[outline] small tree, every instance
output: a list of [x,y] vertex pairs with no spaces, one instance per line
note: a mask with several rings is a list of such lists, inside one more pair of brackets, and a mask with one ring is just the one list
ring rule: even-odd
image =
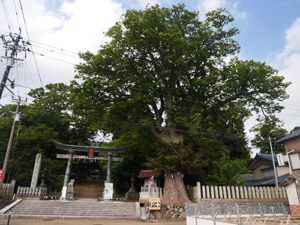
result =
[[257,112],[262,106],[269,115],[281,110],[279,102],[287,98],[285,90],[288,84],[283,82],[284,78],[277,75],[277,71],[263,63],[252,61],[242,61],[235,57],[226,63],[225,58],[238,52],[240,45],[232,38],[240,31],[228,25],[234,20],[225,9],[219,9],[208,13],[204,21],[200,21],[197,12],[191,12],[185,9],[184,5],[179,4],[169,8],[161,8],[157,5],[143,10],[128,10],[121,21],[111,28],[107,33],[110,41],[103,45],[96,55],[89,52],[80,55],[85,62],[76,66],[78,73],[76,77],[79,81],[72,84],[80,108],[99,117],[104,123],[112,117],[121,124],[125,119],[147,126],[162,145],[157,153],[157,169],[165,172],[165,189],[162,203],[184,203],[189,201],[182,178],[185,166],[192,163],[195,159],[189,154],[191,147],[185,141],[187,135],[191,134],[201,127],[207,119],[216,114],[220,115],[237,105],[241,105]]

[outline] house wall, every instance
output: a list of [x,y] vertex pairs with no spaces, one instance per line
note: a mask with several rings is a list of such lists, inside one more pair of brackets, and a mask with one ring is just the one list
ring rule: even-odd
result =
[[295,152],[299,152],[300,154],[300,138],[295,138],[290,140],[289,140],[285,142],[284,141],[284,146],[287,152],[289,152],[293,150],[295,150]]
[[289,167],[285,166],[281,166],[283,167],[277,167],[277,175],[280,176],[284,175],[288,173],[289,173]]
[[253,171],[253,179],[256,180],[260,180],[264,179],[263,175],[261,171],[262,169],[271,168],[271,166],[267,165],[262,165],[258,167]]

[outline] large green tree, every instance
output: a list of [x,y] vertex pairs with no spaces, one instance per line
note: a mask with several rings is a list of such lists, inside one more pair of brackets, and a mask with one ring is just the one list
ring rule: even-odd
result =
[[113,117],[118,124],[134,121],[147,127],[160,143],[156,158],[159,163],[157,169],[165,172],[165,191],[162,201],[166,203],[175,202],[184,203],[189,201],[182,179],[185,167],[199,160],[190,154],[192,148],[187,141],[187,137],[198,132],[209,119],[213,121],[214,115],[221,115],[233,109],[236,105],[240,105],[250,110],[258,111],[263,107],[266,114],[272,114],[281,110],[280,101],[287,98],[285,90],[288,85],[282,76],[277,75],[277,71],[264,63],[249,60],[243,61],[235,57],[229,60],[225,60],[239,51],[239,46],[233,37],[240,32],[235,28],[229,27],[233,19],[225,9],[218,9],[208,13],[203,21],[199,20],[198,12],[187,11],[183,5],[179,4],[169,8],[162,8],[157,5],[143,10],[128,10],[121,21],[114,26],[106,33],[109,41],[101,47],[97,54],[87,52],[80,55],[85,62],[77,66],[77,82],[73,82],[73,86],[79,107],[99,116],[99,120],[108,120],[114,115],[120,115]]

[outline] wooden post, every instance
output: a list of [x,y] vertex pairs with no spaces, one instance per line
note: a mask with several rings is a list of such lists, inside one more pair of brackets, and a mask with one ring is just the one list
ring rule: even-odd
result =
[[279,195],[278,191],[279,193],[278,187],[275,187],[275,198],[278,199],[279,197],[279,196],[278,193]]
[[220,199],[224,199],[223,198],[222,186],[219,186],[218,189],[219,189]]
[[207,193],[207,198],[210,199],[210,197],[209,186],[206,186],[206,193],[207,191],[206,195]]
[[244,186],[244,195],[245,199],[249,199],[248,194],[247,188],[248,187]]
[[215,198],[214,191],[214,186],[210,186],[211,192],[211,198],[214,199]]
[[227,186],[227,188],[228,198],[231,199],[231,195],[230,186]]
[[255,191],[257,199],[260,199],[261,197],[259,190],[259,189],[256,185],[255,190]]
[[236,199],[236,194],[235,193],[234,186],[231,186],[232,199]]
[[263,190],[261,186],[259,188],[261,198],[263,199],[264,197]]
[[219,199],[218,187],[216,186],[214,186],[216,199]]
[[244,199],[243,187],[239,186],[241,187],[239,187],[241,195],[241,199]]
[[197,198],[200,202],[201,198],[201,186],[200,182],[197,182]]
[[207,199],[206,198],[205,186],[202,185],[202,193],[203,199]]
[[267,187],[268,199],[271,199],[271,196],[270,187]]
[[224,199],[227,199],[227,193],[226,186],[223,186],[223,189]]
[[239,187],[237,186],[235,186],[236,195],[236,199],[240,199]]

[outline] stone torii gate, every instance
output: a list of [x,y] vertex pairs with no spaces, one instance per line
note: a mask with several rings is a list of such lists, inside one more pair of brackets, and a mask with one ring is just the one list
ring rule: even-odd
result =
[[[64,150],[68,152],[68,155],[66,155],[68,160],[67,166],[64,179],[61,198],[64,199],[66,198],[67,187],[69,179],[71,169],[72,159],[93,160],[107,160],[107,173],[106,182],[111,182],[111,175],[112,161],[122,161],[122,159],[114,157],[112,157],[113,152],[114,153],[124,153],[127,149],[127,147],[123,147],[115,148],[110,147],[88,146],[70,145],[61,143],[56,141],[53,141],[53,142],[57,149]],[[99,153],[99,152],[103,153],[107,153],[107,158],[105,157],[94,157],[94,153]],[[75,152],[85,152],[89,154],[87,156],[83,155],[75,155]],[[66,158],[64,157],[58,157],[61,158]]]

